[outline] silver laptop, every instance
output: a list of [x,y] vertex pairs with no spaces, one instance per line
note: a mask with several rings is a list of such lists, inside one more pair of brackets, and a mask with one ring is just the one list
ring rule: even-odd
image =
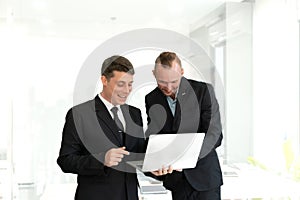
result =
[[163,167],[167,167],[171,165],[175,169],[182,169],[193,168],[196,166],[204,138],[205,134],[203,133],[182,133],[180,134],[159,134],[150,136],[144,160],[136,161],[128,161],[127,163],[143,172],[155,171]]

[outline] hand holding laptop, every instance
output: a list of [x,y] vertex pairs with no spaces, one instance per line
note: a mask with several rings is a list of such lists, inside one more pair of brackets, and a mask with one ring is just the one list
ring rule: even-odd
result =
[[182,169],[173,169],[173,167],[171,166],[167,167],[169,168],[162,167],[161,169],[154,171],[151,172],[152,174],[156,176],[160,176],[168,174],[171,174],[174,170],[180,172],[182,172]]
[[173,170],[172,166],[167,167],[169,168],[162,167],[161,169],[154,171],[151,172],[152,174],[156,176],[160,176],[165,175],[169,173],[170,175],[173,171]]

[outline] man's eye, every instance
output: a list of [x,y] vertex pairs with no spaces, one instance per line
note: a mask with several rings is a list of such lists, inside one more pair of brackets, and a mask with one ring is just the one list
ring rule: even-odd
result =
[[124,83],[118,83],[117,86],[119,87],[123,87],[124,85]]

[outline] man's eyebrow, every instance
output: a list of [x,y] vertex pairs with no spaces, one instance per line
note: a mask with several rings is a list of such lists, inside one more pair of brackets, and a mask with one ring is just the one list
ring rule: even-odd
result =
[[179,79],[174,80],[170,81],[166,81],[158,79],[159,82],[163,82],[168,83],[177,82]]
[[[122,80],[118,80],[117,83],[126,83],[126,81]],[[133,83],[133,81],[128,82],[131,83]]]

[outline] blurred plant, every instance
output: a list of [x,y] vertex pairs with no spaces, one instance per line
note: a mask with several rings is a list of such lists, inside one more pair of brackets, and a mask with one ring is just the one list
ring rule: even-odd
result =
[[300,156],[296,157],[293,150],[292,141],[291,139],[285,139],[284,143],[283,144],[283,151],[285,159],[286,165],[286,169],[288,173],[292,176],[294,180],[299,181],[300,181]]
[[285,161],[287,172],[290,172],[291,168],[292,165],[295,158],[292,146],[292,140],[290,139],[285,139],[283,143],[283,151],[285,159]]
[[247,161],[251,164],[264,170],[265,170],[269,169],[263,164],[259,161],[253,157],[251,156],[250,155],[247,159]]
[[293,177],[296,181],[300,181],[300,156],[298,157],[296,158],[298,159],[295,159],[294,163],[291,169],[291,170]]

